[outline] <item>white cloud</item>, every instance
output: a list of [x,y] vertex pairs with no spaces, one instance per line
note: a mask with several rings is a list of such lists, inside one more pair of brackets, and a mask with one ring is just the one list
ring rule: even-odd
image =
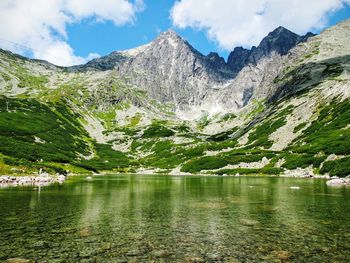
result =
[[85,58],[77,56],[67,42],[67,37],[66,26],[70,23],[75,23],[87,18],[93,18],[98,22],[110,20],[117,26],[135,22],[136,14],[144,9],[143,0],[136,0],[133,2],[126,0],[30,0],[0,0],[0,47],[21,54],[32,53],[34,58],[43,59],[58,65],[66,66],[84,63],[90,59],[98,57],[98,54],[90,54]]
[[329,14],[344,7],[345,4],[349,4],[350,0],[181,0],[175,3],[171,11],[171,18],[174,25],[180,28],[184,28],[189,27],[201,30],[206,30],[210,39],[217,41],[220,46],[225,49],[231,49],[236,46],[248,46],[257,45],[266,34],[279,26],[283,26],[291,30],[300,34],[305,33],[310,30],[321,29],[327,25],[327,18]]

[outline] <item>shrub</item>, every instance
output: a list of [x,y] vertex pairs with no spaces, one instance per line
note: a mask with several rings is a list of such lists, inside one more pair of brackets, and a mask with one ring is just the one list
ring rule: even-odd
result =
[[345,177],[349,175],[350,175],[350,157],[346,157],[344,158],[332,161],[328,161],[324,163],[320,171],[322,174],[327,173],[328,173],[332,176]]
[[226,160],[222,158],[214,156],[207,156],[193,160],[191,160],[183,165],[181,169],[182,172],[187,172],[194,173],[198,172],[202,170],[212,170],[221,168],[227,165],[228,164]]
[[158,124],[153,124],[145,130],[142,137],[146,138],[159,137],[169,137],[173,135],[174,135],[174,131],[171,130],[165,127]]

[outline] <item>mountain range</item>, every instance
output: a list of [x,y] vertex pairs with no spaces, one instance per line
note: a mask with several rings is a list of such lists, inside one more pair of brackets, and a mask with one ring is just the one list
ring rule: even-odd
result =
[[227,61],[214,52],[203,55],[172,30],[162,33],[150,43],[130,50],[116,51],[106,56],[95,59],[85,64],[71,67],[59,67],[44,61],[29,59],[4,50],[0,50],[0,174],[31,174],[42,168],[50,173],[76,173],[109,172],[178,174],[285,174],[310,176],[320,174],[343,176],[350,174],[350,82],[348,73],[350,68],[350,20],[346,20],[328,29],[317,35],[310,33],[300,36],[280,26],[267,35],[258,46],[247,49],[238,46],[230,54]]

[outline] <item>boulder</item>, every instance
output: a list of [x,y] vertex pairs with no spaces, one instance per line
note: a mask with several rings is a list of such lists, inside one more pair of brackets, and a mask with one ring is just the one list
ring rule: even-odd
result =
[[329,186],[345,186],[349,185],[350,187],[350,178],[337,178],[329,180],[328,180],[326,184]]

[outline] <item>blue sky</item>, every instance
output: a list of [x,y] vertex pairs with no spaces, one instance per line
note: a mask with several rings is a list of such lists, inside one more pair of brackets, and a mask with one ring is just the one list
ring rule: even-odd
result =
[[207,54],[211,51],[217,52],[222,56],[226,58],[231,50],[236,46],[250,47],[254,45],[258,45],[262,38],[278,26],[283,26],[299,34],[304,34],[309,31],[318,33],[325,28],[342,20],[350,17],[350,0],[207,0],[54,0],[0,0],[0,48],[7,49],[26,56],[46,60],[55,64],[66,66],[85,63],[95,57],[106,55],[116,50],[123,50],[133,48],[151,41],[161,32],[171,28],[177,32],[203,54]]
[[[208,39],[206,31],[194,28],[189,28],[181,29],[173,26],[170,17],[170,11],[175,1],[171,0],[163,0],[159,1],[153,0],[145,0],[146,7],[142,13],[138,14],[137,19],[134,23],[118,27],[109,21],[102,23],[97,23],[92,20],[85,20],[79,23],[68,26],[68,33],[69,37],[68,41],[79,56],[85,57],[91,52],[105,55],[117,50],[129,49],[147,43],[156,38],[159,33],[168,29],[172,28],[198,50],[204,54],[208,54],[211,51],[217,52],[222,56],[226,58],[230,51],[221,48],[215,40]],[[342,20],[350,17],[350,7],[349,5],[329,16],[329,21],[328,25],[333,25]],[[316,29],[312,31],[318,34],[320,30]]]
[[137,20],[132,24],[128,24],[120,27],[115,26],[113,22],[109,21],[102,23],[97,23],[92,19],[85,20],[77,24],[73,24],[68,27],[69,42],[79,56],[85,57],[90,53],[97,53],[103,55],[109,54],[111,51],[129,49],[149,42],[156,38],[159,33],[165,31],[170,28],[174,29],[178,34],[191,43],[196,49],[205,54],[214,51],[220,52],[225,55],[227,53],[217,46],[215,42],[208,40],[204,31],[190,28],[184,29],[180,29],[173,26],[170,17],[170,11],[175,1],[173,0],[163,0],[159,1],[153,0],[145,0],[146,9],[137,16]]

